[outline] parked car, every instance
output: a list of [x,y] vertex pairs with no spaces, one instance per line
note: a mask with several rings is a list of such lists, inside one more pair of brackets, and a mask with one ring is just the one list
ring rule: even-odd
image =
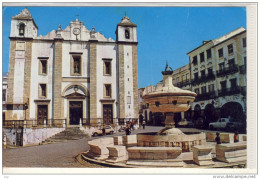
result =
[[209,129],[212,129],[210,130],[215,129],[225,129],[227,127],[227,123],[231,122],[230,119],[231,118],[220,118],[215,122],[209,123]]
[[227,123],[226,128],[227,131],[231,131],[236,132],[234,131],[239,131],[243,130],[244,126],[242,122],[235,121],[233,120],[229,120],[231,121]]
[[[102,135],[103,134],[102,129],[104,127],[99,127],[101,128],[95,129],[94,130],[92,133],[93,137],[94,136]],[[113,129],[114,128],[109,125],[106,125],[105,128],[105,133],[108,134],[113,134],[115,130]]]
[[194,127],[194,124],[191,120],[187,119],[182,119],[182,120],[178,122],[178,126],[181,127]]

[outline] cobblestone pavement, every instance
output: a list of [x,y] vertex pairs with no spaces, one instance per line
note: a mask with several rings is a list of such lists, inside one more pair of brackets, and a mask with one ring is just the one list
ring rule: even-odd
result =
[[[74,168],[86,167],[89,168],[96,168],[105,167],[95,164],[89,163],[82,165],[78,162],[75,157],[79,154],[88,150],[89,148],[87,141],[95,138],[106,137],[104,136],[85,138],[78,140],[59,143],[55,143],[51,144],[35,146],[28,147],[24,147],[12,149],[3,149],[3,167],[56,167],[63,168],[61,167]],[[163,128],[163,127],[146,126],[146,129],[139,129],[132,131],[132,134],[147,132],[156,132]],[[199,132],[200,130],[192,128],[179,128],[184,132]],[[125,135],[125,132],[114,133],[113,136]],[[208,131],[203,131],[206,132]]]

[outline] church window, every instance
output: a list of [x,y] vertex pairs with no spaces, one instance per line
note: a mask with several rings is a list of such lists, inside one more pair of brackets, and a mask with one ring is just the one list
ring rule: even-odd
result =
[[125,32],[125,37],[126,39],[130,39],[130,34],[128,29],[126,29]]
[[72,75],[81,75],[81,57],[79,56],[71,56],[73,57],[72,72],[73,72]]
[[111,84],[105,84],[104,87],[105,87],[104,92],[104,97],[107,98],[111,98],[112,94],[111,96],[111,90],[112,92],[111,88]]
[[24,35],[25,28],[25,24],[23,23],[22,22],[19,26],[19,35]]
[[47,97],[46,88],[46,84],[40,84],[39,87],[39,97],[43,98],[41,97]]
[[104,70],[103,71],[105,76],[110,75],[112,74],[111,67],[111,59],[103,59],[104,63],[104,67],[103,65]]
[[41,59],[40,62],[39,66],[40,64],[39,73],[39,74],[44,75],[48,74],[47,73],[47,60],[45,60]]

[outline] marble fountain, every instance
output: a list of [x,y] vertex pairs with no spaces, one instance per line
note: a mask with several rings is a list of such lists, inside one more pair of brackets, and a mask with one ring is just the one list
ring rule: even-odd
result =
[[[182,112],[187,111],[195,99],[197,93],[175,87],[172,83],[172,75],[173,71],[167,64],[164,71],[162,71],[163,77],[163,83],[157,86],[155,91],[143,94],[144,103],[149,106],[150,111],[155,112],[163,112],[166,114],[165,127],[158,132],[142,133],[135,135],[127,135],[101,138],[92,140],[88,142],[90,150],[80,155],[81,159],[89,161],[116,167],[208,167],[230,167],[241,164],[245,167],[246,157],[246,142],[242,142],[242,140],[237,144],[232,143],[232,136],[229,134],[221,134],[223,139],[228,139],[228,143],[216,146],[215,142],[207,142],[206,134],[202,132],[192,133],[184,133],[175,127],[174,117],[173,113]],[[211,141],[214,141],[214,134],[210,134]],[[217,161],[213,161],[213,157],[218,159]],[[233,153],[238,150],[240,152]],[[229,157],[231,160],[227,161]]]

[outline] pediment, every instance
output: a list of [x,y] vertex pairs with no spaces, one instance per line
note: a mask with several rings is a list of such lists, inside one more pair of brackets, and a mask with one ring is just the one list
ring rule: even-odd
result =
[[85,98],[86,96],[82,94],[75,92],[73,93],[72,93],[64,97],[71,98]]

